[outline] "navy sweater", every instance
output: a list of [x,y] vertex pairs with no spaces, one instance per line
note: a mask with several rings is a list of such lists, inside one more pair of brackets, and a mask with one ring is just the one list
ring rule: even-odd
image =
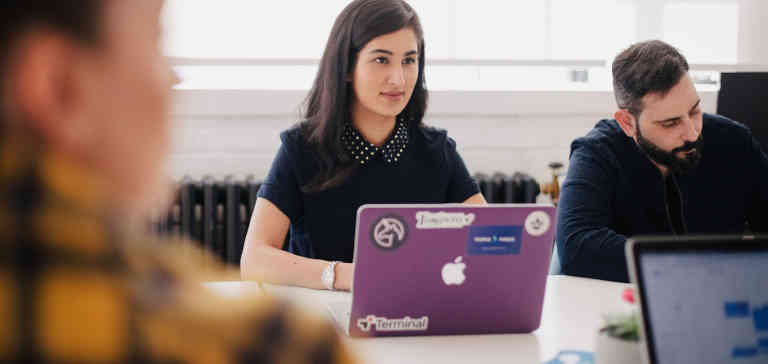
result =
[[386,164],[382,159],[375,159],[358,170],[341,185],[320,192],[304,193],[301,188],[309,183],[319,171],[314,149],[302,136],[298,126],[281,133],[282,144],[268,174],[258,193],[259,197],[269,200],[291,220],[290,239],[287,249],[291,253],[310,258],[351,262],[353,258],[356,212],[362,204],[441,203],[461,203],[479,192],[479,187],[469,174],[452,138],[448,137],[446,131],[424,126],[412,125],[408,127],[409,143],[397,165]]
[[557,247],[564,274],[608,280],[628,282],[628,276],[624,246],[628,237],[656,234],[673,234],[672,221],[679,217],[689,234],[744,233],[746,223],[753,232],[768,232],[768,159],[747,127],[721,116],[705,114],[703,118],[703,145],[701,162],[695,170],[686,174],[671,174],[666,178],[674,178],[680,192],[680,216],[670,216],[665,189],[665,180],[659,169],[641,151],[634,141],[625,135],[615,120],[602,120],[584,137],[572,142],[569,170],[563,186],[558,208]]

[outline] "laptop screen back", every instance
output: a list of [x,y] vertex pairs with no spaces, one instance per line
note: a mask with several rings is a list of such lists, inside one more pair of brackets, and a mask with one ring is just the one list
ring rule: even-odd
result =
[[664,364],[741,363],[768,363],[768,251],[765,247],[750,249],[728,249],[714,247],[709,248],[658,250],[643,251],[638,257],[638,282],[641,286],[646,333],[652,363]]

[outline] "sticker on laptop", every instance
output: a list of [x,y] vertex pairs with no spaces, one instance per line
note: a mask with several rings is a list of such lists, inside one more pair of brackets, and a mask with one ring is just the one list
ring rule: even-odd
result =
[[407,225],[402,217],[392,214],[390,214],[379,218],[371,227],[370,238],[374,245],[384,250],[395,250],[402,246],[406,242],[408,235]]
[[378,317],[374,315],[369,315],[365,317],[357,319],[357,326],[364,332],[369,332],[373,331],[384,332],[415,331],[427,331],[429,318],[426,316],[419,318],[412,318],[406,315],[404,318],[392,319],[384,317]]
[[443,267],[441,271],[441,276],[444,283],[448,286],[454,285],[459,286],[463,284],[466,279],[466,276],[464,272],[467,266],[463,261],[463,257],[459,256],[452,262],[446,263]]
[[467,248],[468,255],[516,255],[520,253],[522,242],[522,226],[474,226],[469,229]]
[[451,213],[442,211],[438,212],[420,211],[416,213],[416,229],[461,229],[472,224],[475,219],[475,215],[472,213]]
[[591,352],[566,350],[568,351],[562,351],[553,359],[542,364],[594,364],[594,354]]
[[537,237],[543,235],[548,232],[551,226],[551,220],[549,216],[546,212],[542,211],[535,211],[528,215],[525,221],[525,228],[527,233],[532,236]]

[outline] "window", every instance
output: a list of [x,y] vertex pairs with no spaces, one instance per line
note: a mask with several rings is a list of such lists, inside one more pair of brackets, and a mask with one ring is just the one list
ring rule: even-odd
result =
[[165,20],[167,32],[166,51],[170,57],[201,58],[320,58],[335,18],[348,2],[347,0],[287,0],[271,1],[245,0],[167,0],[165,11]]
[[737,63],[738,47],[739,7],[737,3],[724,1],[720,3],[671,2],[664,7],[663,28],[663,38],[680,49],[692,63]]
[[[664,39],[681,49],[691,63],[718,64],[739,63],[740,0],[521,0],[409,0],[422,18],[427,45],[428,79],[430,89],[495,90],[540,89],[610,89],[610,61],[621,50],[636,41],[653,38]],[[306,89],[310,87],[320,57],[335,18],[349,0],[286,0],[270,2],[247,0],[168,0],[166,7],[167,50],[184,81],[179,88]]]

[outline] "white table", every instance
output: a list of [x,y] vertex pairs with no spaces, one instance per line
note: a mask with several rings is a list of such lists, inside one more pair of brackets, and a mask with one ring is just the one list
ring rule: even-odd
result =
[[[553,358],[562,350],[576,350],[593,351],[597,332],[603,322],[603,315],[630,311],[634,308],[621,300],[621,292],[630,285],[568,276],[549,276],[547,284],[541,327],[530,335],[487,335],[412,337],[361,339],[346,338],[347,342],[363,363],[428,363],[451,364],[512,363],[540,363]],[[287,299],[329,318],[326,306],[328,302],[351,300],[350,293],[311,290],[302,288],[264,285],[264,289],[268,294]],[[258,284],[250,282],[215,282],[206,284],[220,295],[236,295],[248,290],[259,290]]]

